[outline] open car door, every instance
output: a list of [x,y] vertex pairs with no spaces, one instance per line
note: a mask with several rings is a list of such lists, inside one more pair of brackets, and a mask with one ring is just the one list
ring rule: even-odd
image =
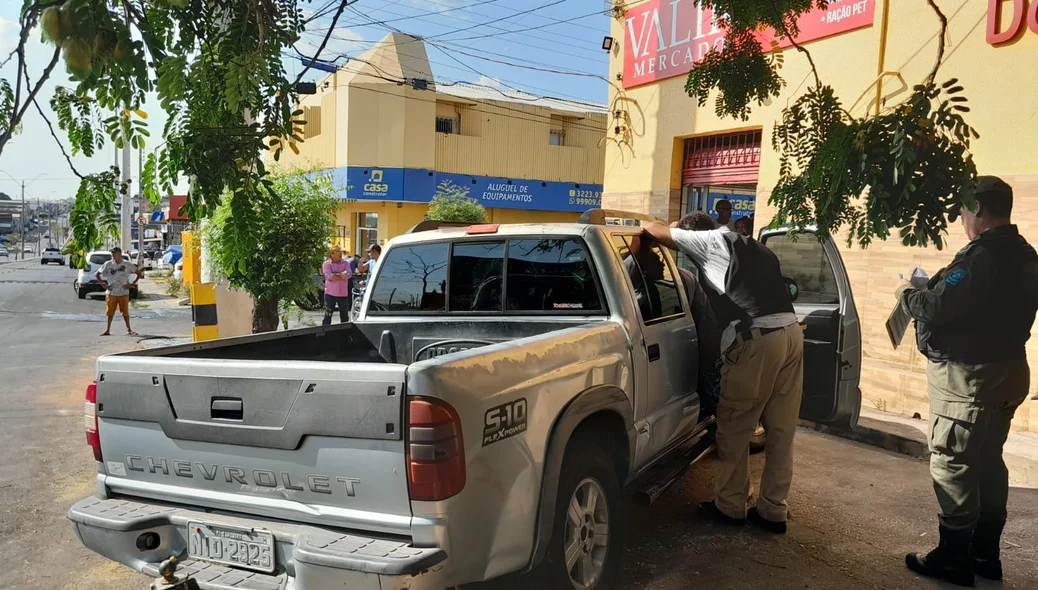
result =
[[812,231],[806,230],[794,238],[785,229],[761,230],[760,241],[778,256],[782,273],[790,288],[795,310],[802,325],[806,325],[805,336],[804,390],[800,416],[804,419],[846,427],[855,427],[860,414],[861,394],[859,386],[861,363],[861,330],[847,272],[835,243],[830,239],[819,240]]

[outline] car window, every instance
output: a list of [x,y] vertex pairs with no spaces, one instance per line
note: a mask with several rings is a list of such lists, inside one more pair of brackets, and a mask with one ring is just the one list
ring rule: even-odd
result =
[[368,309],[369,313],[389,312],[396,313],[419,312],[426,313],[446,311],[447,262],[449,243],[393,247],[379,266],[378,277],[374,285]]
[[795,281],[798,289],[797,303],[820,304],[839,304],[839,293],[834,272],[822,245],[814,235],[801,235],[795,240],[784,234],[766,236],[765,245],[779,258],[782,275]]
[[503,299],[502,294],[505,242],[501,241],[488,242],[458,243],[454,245],[450,268],[450,294],[449,309],[453,312],[478,311],[501,311]]
[[613,235],[614,246],[631,281],[643,321],[647,323],[656,320],[681,314],[683,310],[674,272],[666,260],[658,244],[646,240],[640,236],[631,236]]
[[112,258],[110,254],[104,253],[96,253],[89,256],[89,263],[97,265],[103,264]]
[[509,241],[506,292],[506,303],[508,311],[564,311],[568,310],[601,311],[605,310],[585,248],[579,239],[519,239]]

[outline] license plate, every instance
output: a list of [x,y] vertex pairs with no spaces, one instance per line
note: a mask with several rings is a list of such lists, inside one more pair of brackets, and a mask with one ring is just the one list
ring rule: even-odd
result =
[[275,568],[274,553],[274,536],[270,531],[248,528],[209,524],[197,522],[188,522],[188,556],[193,558],[272,574]]

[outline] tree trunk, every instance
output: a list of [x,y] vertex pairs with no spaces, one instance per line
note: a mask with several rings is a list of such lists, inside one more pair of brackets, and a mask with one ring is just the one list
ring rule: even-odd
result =
[[257,300],[254,305],[252,319],[252,330],[253,334],[274,331],[276,330],[279,322],[277,301]]

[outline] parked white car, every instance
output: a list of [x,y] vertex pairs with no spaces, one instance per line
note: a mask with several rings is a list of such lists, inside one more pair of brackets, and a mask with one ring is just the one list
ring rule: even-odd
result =
[[43,252],[40,259],[41,264],[55,263],[64,266],[65,262],[64,258],[59,249],[55,248],[46,248]]
[[79,269],[74,285],[74,289],[79,299],[84,299],[87,294],[95,292],[103,292],[104,288],[96,278],[94,273],[98,272],[103,264],[112,258],[111,253],[107,251],[91,251],[85,256],[84,267]]

